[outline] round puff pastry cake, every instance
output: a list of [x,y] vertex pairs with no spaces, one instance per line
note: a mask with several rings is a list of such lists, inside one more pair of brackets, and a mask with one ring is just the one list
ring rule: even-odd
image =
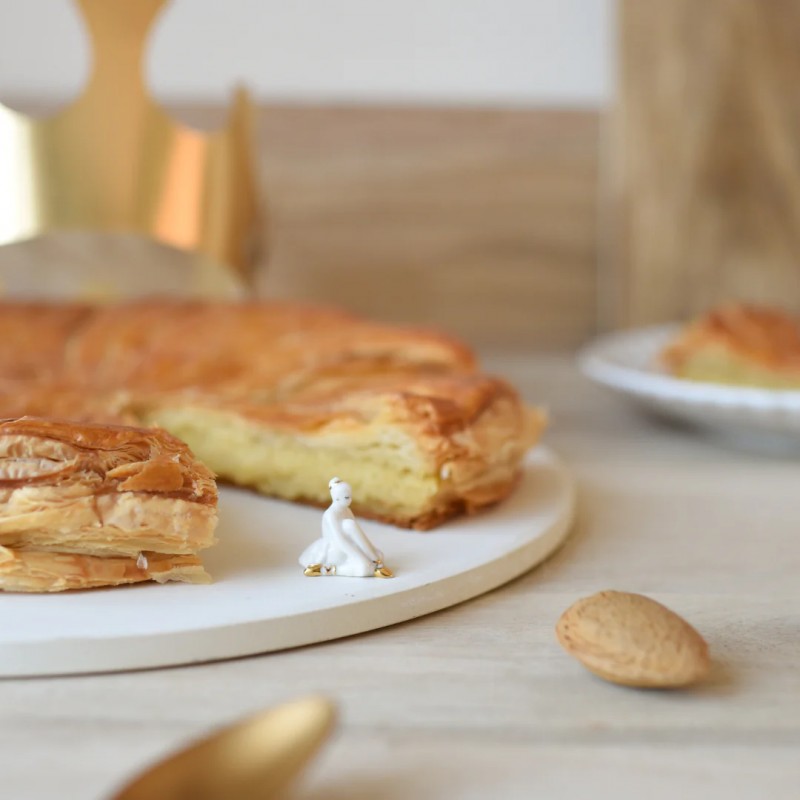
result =
[[217,517],[217,492],[213,474],[193,456],[185,444],[163,430],[25,418],[0,422],[0,590],[38,592],[89,588],[154,580],[160,582],[176,580],[198,583],[209,580],[196,553],[213,544]]
[[687,325],[661,354],[661,360],[670,372],[679,377],[697,381],[778,389],[800,389],[800,320],[779,310],[743,304],[729,304],[716,309]]
[[[470,350],[461,343],[440,334],[365,321],[343,311],[271,302],[224,303],[148,300],[108,307],[0,305],[0,367],[14,385],[0,386],[0,414],[5,403],[11,413],[47,414],[48,402],[68,417],[162,426],[184,441],[219,477],[283,499],[326,505],[328,480],[332,474],[345,474],[358,500],[355,513],[415,529],[427,529],[456,514],[481,508],[505,497],[516,484],[525,452],[536,442],[545,424],[543,413],[526,407],[514,389],[502,380],[481,373]],[[16,338],[39,338],[18,358],[11,343]]]

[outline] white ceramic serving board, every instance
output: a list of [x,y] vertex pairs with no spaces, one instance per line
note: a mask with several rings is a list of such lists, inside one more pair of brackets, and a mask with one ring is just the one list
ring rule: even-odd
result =
[[216,582],[209,585],[153,584],[50,595],[0,595],[0,677],[113,671],[193,663],[274,651],[351,635],[422,616],[487,592],[532,568],[555,550],[568,535],[574,511],[574,486],[568,471],[550,451],[540,447],[528,460],[521,485],[511,498],[488,512],[451,522],[433,532],[417,533],[365,521],[363,527],[397,575],[391,579],[325,577],[305,578],[296,558],[306,545],[319,536],[321,511],[263,498],[246,490],[222,488],[220,502],[219,544],[203,557]]

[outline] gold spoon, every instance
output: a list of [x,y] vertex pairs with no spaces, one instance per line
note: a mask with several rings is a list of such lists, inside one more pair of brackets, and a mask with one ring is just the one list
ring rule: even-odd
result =
[[264,800],[283,787],[301,770],[332,730],[335,718],[335,707],[329,700],[319,697],[310,697],[285,704],[219,730],[161,761],[136,778],[110,799],[113,800],[238,800]]

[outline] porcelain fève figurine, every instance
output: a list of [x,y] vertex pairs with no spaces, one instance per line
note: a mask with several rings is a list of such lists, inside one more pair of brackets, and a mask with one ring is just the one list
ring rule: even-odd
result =
[[351,486],[335,476],[329,483],[332,503],[322,516],[322,536],[303,551],[299,560],[306,576],[378,577],[383,578],[393,577],[392,571],[383,565],[383,553],[373,546],[359,526],[349,508],[352,498]]

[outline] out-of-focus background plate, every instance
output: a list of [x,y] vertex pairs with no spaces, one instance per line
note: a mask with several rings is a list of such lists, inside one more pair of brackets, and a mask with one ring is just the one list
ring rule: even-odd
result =
[[697,382],[676,378],[666,373],[658,364],[657,355],[678,329],[677,324],[621,332],[601,337],[582,350],[579,356],[580,367],[588,377],[636,400],[654,410],[675,418],[704,426],[716,432],[735,437],[746,443],[759,443],[769,446],[788,444],[795,448],[800,440],[800,391],[763,389]]
[[467,600],[505,583],[540,563],[561,544],[569,532],[574,510],[574,486],[570,474],[554,454],[541,446],[528,459],[520,487],[507,501],[482,514],[453,521],[430,533],[411,532],[365,521],[365,530],[397,574],[393,579],[304,577],[297,558],[306,545],[319,536],[321,511],[268,499],[242,489],[221,489],[219,543],[203,559],[216,581],[211,585],[153,584],[53,595],[0,595],[0,676],[15,676],[99,672],[176,665],[262,653],[330,640],[412,619]]

